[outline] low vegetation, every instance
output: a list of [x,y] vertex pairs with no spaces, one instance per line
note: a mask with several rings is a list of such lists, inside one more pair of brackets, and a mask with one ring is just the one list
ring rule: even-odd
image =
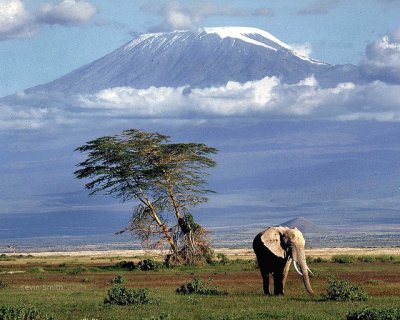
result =
[[157,300],[150,298],[149,290],[147,288],[133,289],[128,289],[125,287],[120,285],[116,285],[109,289],[106,297],[104,300],[104,304],[117,305],[134,305],[153,304],[157,302]]
[[126,280],[122,275],[118,275],[112,279],[111,282],[113,284],[122,284],[126,282]]
[[358,285],[351,284],[348,280],[339,280],[335,277],[332,276],[328,278],[328,286],[326,292],[324,296],[327,300],[340,301],[367,301],[368,297],[367,293]]
[[182,285],[176,289],[176,293],[185,295],[189,294],[210,295],[225,295],[228,293],[225,291],[220,291],[217,287],[211,286],[211,282],[212,280],[210,277],[206,283],[204,281],[197,277],[196,276],[193,280]]
[[7,283],[2,280],[0,280],[0,289],[3,289],[7,287],[9,285]]
[[34,307],[20,306],[9,306],[0,306],[0,320],[56,320],[53,316],[46,314],[38,310]]
[[400,308],[365,308],[360,310],[349,312],[346,319],[349,320],[400,320]]
[[[375,256],[371,259],[364,256],[351,256],[350,263],[339,263],[337,259],[311,257],[307,262],[314,275],[311,280],[316,296],[309,296],[305,290],[300,276],[292,268],[289,274],[285,297],[265,297],[262,291],[262,280],[254,259],[220,254],[207,264],[200,266],[170,266],[163,264],[160,258],[147,255],[132,257],[112,257],[91,259],[87,257],[22,257],[11,261],[5,257],[0,263],[1,281],[6,284],[0,291],[0,304],[5,314],[20,312],[21,317],[3,319],[60,320],[105,319],[113,320],[130,319],[147,320],[190,319],[199,320],[280,319],[297,320],[396,319],[400,302],[400,273],[398,256]],[[23,316],[25,311],[35,315],[30,318]],[[328,282],[327,277],[332,274],[337,275]]]

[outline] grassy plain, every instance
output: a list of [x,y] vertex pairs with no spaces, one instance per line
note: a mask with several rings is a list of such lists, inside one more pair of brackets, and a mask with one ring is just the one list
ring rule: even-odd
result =
[[[291,271],[287,282],[286,295],[282,297],[265,297],[262,293],[262,281],[250,250],[224,251],[229,259],[227,264],[218,263],[199,267],[178,267],[153,271],[127,270],[115,266],[120,261],[132,261],[136,263],[147,256],[142,252],[75,254],[0,255],[0,281],[8,285],[0,290],[0,305],[32,305],[45,312],[54,315],[56,319],[213,319],[217,320],[246,319],[345,319],[348,312],[368,306],[373,307],[400,307],[400,256],[397,248],[388,253],[380,251],[359,251],[356,256],[353,251],[332,251],[330,255],[322,255],[325,251],[313,253],[309,252],[309,266],[313,271],[312,285],[316,295],[312,297],[307,294],[303,287],[301,279],[295,272]],[[108,289],[112,287],[111,280],[120,274],[125,281],[124,285],[129,288],[149,288],[151,296],[159,300],[157,304],[137,306],[107,306],[102,304]],[[340,279],[347,279],[351,282],[362,286],[371,298],[364,302],[338,302],[326,301],[322,297],[327,287],[327,277],[334,274]],[[229,293],[221,296],[179,295],[175,293],[176,288],[194,278],[196,275],[206,281],[211,278],[211,284]]]

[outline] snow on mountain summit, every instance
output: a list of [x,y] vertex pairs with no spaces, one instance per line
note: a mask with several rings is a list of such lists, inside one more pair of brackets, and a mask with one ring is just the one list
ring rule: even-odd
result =
[[[235,39],[275,51],[282,49],[290,51],[295,55],[300,58],[316,64],[325,64],[318,61],[304,56],[298,53],[290,46],[277,38],[268,32],[254,27],[230,27],[212,27],[199,29],[197,32],[197,37],[201,38],[206,35],[215,35],[219,36],[221,40],[228,38]],[[172,42],[180,40],[185,40],[191,31],[183,30],[178,30],[168,33],[154,33],[144,34],[133,40],[125,47],[126,50],[130,50],[141,43],[148,41],[153,45],[153,48],[159,48],[163,45],[170,45]]]
[[292,47],[285,43],[280,40],[268,32],[261,29],[256,28],[252,27],[217,27],[213,28],[204,28],[203,30],[208,33],[213,34],[219,35],[222,39],[227,38],[234,38],[253,44],[265,47],[272,50],[277,51],[278,49],[265,43],[265,39],[279,46],[280,47],[290,51],[300,58],[317,64],[325,64],[325,63],[306,57],[296,52]]
[[234,38],[239,39],[246,42],[262,46],[273,50],[277,50],[277,49],[266,45],[262,42],[256,40],[250,37],[251,35],[256,36],[260,36],[271,41],[276,43],[282,47],[290,50],[290,46],[289,46],[275,37],[271,34],[263,30],[255,28],[249,27],[215,27],[213,28],[205,28],[203,29],[206,33],[219,35],[222,39],[229,37],[230,38]]

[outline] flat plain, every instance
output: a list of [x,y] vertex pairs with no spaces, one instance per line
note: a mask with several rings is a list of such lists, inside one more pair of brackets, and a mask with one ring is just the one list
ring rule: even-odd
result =
[[[59,319],[240,319],[345,319],[348,312],[366,307],[391,308],[400,306],[400,248],[372,248],[358,249],[331,248],[307,250],[308,264],[314,274],[311,280],[315,295],[310,297],[304,289],[300,276],[291,269],[287,284],[285,296],[267,297],[262,294],[262,282],[251,250],[241,249],[221,249],[216,252],[220,254],[214,263],[201,266],[186,266],[170,268],[159,268],[153,271],[129,270],[121,266],[120,261],[132,261],[136,265],[143,259],[161,259],[153,252],[131,251],[48,253],[26,254],[0,254],[0,281],[7,285],[0,289],[0,306],[32,306]],[[116,276],[121,276],[125,287],[135,289],[148,287],[150,296],[157,300],[154,304],[135,306],[110,306],[103,303],[109,289],[113,286],[112,281]],[[329,277],[334,275],[339,279],[347,279],[353,284],[360,285],[367,293],[369,297],[368,301],[350,302],[337,302],[324,299]],[[194,279],[198,277],[226,294],[214,296],[206,295],[177,295],[175,290],[183,284]]]

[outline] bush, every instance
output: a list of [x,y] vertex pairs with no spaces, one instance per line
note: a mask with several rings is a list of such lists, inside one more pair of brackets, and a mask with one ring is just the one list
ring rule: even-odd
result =
[[7,283],[1,280],[0,281],[0,289],[6,288],[8,285]]
[[183,285],[176,289],[176,293],[185,295],[188,294],[214,295],[225,295],[228,293],[224,291],[220,291],[215,287],[210,286],[211,280],[210,278],[207,283],[205,283],[199,278],[195,277],[193,280]]
[[122,269],[126,270],[131,271],[135,269],[135,265],[134,262],[130,261],[121,261],[119,262],[114,266],[120,269]]
[[348,264],[353,262],[354,261],[354,257],[347,255],[336,255],[338,256],[334,256],[331,258],[332,262],[343,264]]
[[349,320],[400,320],[400,309],[398,308],[379,309],[375,308],[365,308],[360,310],[354,311],[348,313],[346,319]]
[[328,286],[326,295],[324,296],[327,300],[342,301],[363,301],[367,300],[368,296],[366,292],[357,285],[350,284],[348,280],[339,280],[334,277],[328,277]]
[[19,306],[0,306],[0,320],[55,320],[55,318],[54,317],[43,313],[39,311],[33,307]]
[[310,263],[320,263],[327,262],[327,260],[321,257],[306,257],[306,260],[307,264]]
[[119,275],[118,275],[112,279],[111,282],[111,283],[116,284],[121,284],[125,282],[126,282],[126,280],[123,276]]
[[230,260],[229,259],[225,254],[221,253],[217,253],[216,255],[217,261],[218,264],[225,265],[229,264]]
[[162,265],[153,260],[149,259],[145,259],[141,261],[140,261],[138,265],[138,268],[142,271],[146,271],[155,270],[159,268],[161,268]]
[[123,286],[116,285],[112,287],[112,288],[108,290],[106,298],[104,300],[104,304],[119,305],[136,305],[149,304],[156,303],[156,300],[149,298],[149,291],[147,288],[141,289],[128,289]]

